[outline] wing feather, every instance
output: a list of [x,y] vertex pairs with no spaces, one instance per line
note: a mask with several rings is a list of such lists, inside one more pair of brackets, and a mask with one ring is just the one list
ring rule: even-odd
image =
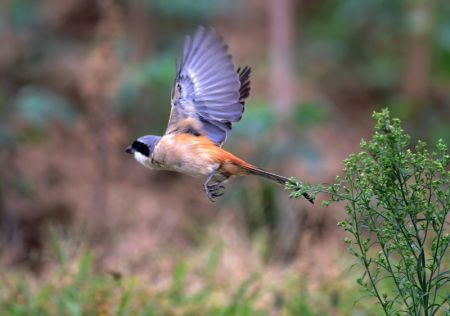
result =
[[[172,90],[172,109],[166,133],[184,132],[180,127],[187,128],[183,121],[193,124],[203,134],[219,146],[223,144],[228,133],[231,129],[233,123],[239,121],[244,110],[244,100],[249,96],[249,77],[250,71],[248,67],[237,71],[228,52],[228,47],[220,36],[218,36],[212,28],[206,29],[200,26],[196,31],[193,37],[186,36],[181,60],[177,61],[176,74]],[[189,131],[194,127],[190,126]]]

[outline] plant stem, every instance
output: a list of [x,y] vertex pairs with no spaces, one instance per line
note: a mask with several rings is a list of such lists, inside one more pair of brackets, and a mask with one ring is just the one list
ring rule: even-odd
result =
[[375,293],[377,298],[381,305],[386,315],[389,315],[388,311],[387,311],[385,302],[384,302],[379,293],[374,280],[370,271],[369,262],[367,261],[366,252],[360,238],[361,234],[359,230],[359,225],[356,216],[356,204],[354,201],[354,191],[353,182],[350,180],[349,182],[350,186],[352,201],[351,203],[353,212],[352,211],[352,216],[353,224],[356,230],[355,232],[355,236],[361,255],[365,269],[368,275],[373,289]]

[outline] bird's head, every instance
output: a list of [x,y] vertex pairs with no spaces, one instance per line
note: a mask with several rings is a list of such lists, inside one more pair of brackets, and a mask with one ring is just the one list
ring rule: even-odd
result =
[[137,138],[130,146],[128,146],[125,150],[126,153],[133,155],[136,160],[144,166],[149,167],[149,160],[155,148],[161,137],[152,135],[148,135]]

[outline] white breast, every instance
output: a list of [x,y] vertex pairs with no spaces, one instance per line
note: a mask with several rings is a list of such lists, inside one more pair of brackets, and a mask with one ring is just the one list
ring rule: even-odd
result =
[[153,169],[153,167],[150,159],[139,152],[138,151],[134,151],[134,157],[136,161],[137,161],[144,166],[150,169]]

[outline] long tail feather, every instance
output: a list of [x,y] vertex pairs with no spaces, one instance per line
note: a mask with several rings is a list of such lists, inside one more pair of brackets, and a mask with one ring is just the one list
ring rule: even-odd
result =
[[[273,181],[278,183],[284,186],[289,180],[288,178],[275,174],[259,168],[251,166],[242,166],[243,170],[244,169],[250,174],[256,175]],[[314,200],[311,196],[306,193],[303,193],[303,195],[310,203],[314,204]]]

